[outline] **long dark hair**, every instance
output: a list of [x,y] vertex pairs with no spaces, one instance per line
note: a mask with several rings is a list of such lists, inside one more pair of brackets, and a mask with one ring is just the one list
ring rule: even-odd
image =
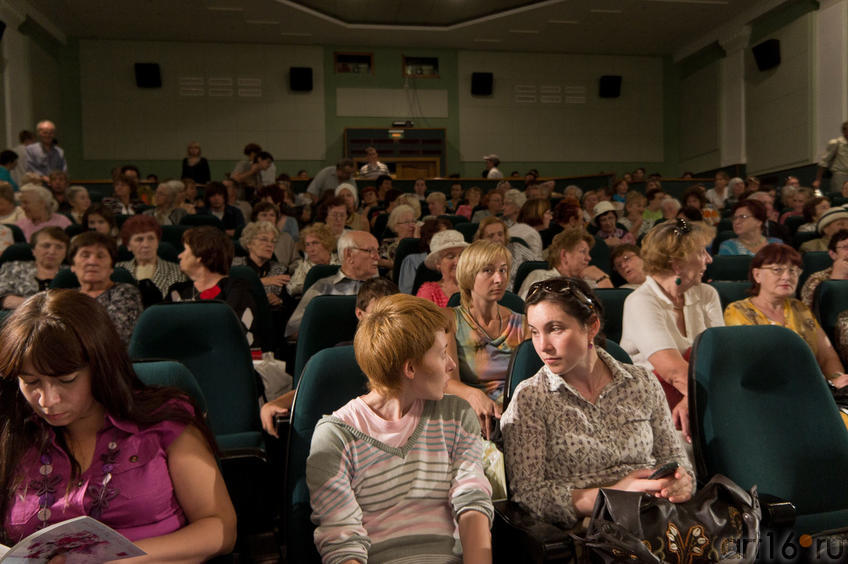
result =
[[[166,421],[195,425],[202,433],[213,452],[217,452],[214,438],[196,404],[182,391],[172,388],[154,388],[146,386],[135,373],[126,350],[104,307],[83,293],[72,290],[52,290],[34,295],[17,308],[0,329],[0,521],[4,520],[16,487],[17,467],[27,450],[34,447],[42,450],[50,440],[50,426],[40,417],[34,415],[33,410],[20,392],[17,379],[25,363],[29,362],[35,371],[50,377],[70,374],[87,367],[91,372],[91,394],[113,418],[135,423],[143,427]],[[63,432],[56,432],[57,443],[67,452],[72,464],[72,480],[80,474],[80,468],[64,442]],[[185,408],[186,403],[192,407],[193,413]]]

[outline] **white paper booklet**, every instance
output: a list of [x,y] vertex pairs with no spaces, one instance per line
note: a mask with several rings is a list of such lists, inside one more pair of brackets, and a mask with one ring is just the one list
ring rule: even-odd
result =
[[81,516],[46,527],[28,536],[12,547],[0,546],[0,564],[46,564],[50,558],[58,554],[64,554],[67,564],[79,564],[117,560],[139,556],[147,554],[131,541],[108,526],[88,516]]

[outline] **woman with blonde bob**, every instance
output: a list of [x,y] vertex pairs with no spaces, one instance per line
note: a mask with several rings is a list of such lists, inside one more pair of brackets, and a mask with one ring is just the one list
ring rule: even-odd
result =
[[370,392],[354,399],[316,425],[306,469],[313,519],[318,525],[313,539],[324,562],[384,562],[402,558],[412,561],[491,562],[491,489],[482,469],[482,444],[479,425],[473,411],[459,398],[444,394],[456,366],[448,353],[452,321],[432,302],[402,294],[380,298],[361,322],[353,342],[357,363],[367,377]]
[[448,388],[448,393],[461,396],[472,406],[480,418],[487,438],[491,419],[500,417],[501,408],[498,404],[502,396],[510,358],[516,347],[525,339],[524,313],[514,312],[498,303],[503,297],[508,286],[511,256],[506,246],[486,240],[480,240],[474,242],[463,251],[457,265],[456,276],[459,287],[461,305],[453,308],[456,326],[456,338],[452,342],[451,353],[459,366],[458,374],[454,374]]
[[689,439],[688,406],[688,357],[694,339],[707,328],[725,325],[717,291],[712,286],[701,283],[702,276],[712,259],[706,248],[714,236],[714,229],[704,224],[680,218],[656,225],[644,238],[641,255],[646,281],[625,299],[621,345],[629,354],[635,363],[654,372],[663,386],[676,425]]

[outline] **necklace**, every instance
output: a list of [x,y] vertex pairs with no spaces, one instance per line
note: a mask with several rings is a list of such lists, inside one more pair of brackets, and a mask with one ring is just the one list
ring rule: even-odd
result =
[[[489,341],[494,340],[489,334],[486,330],[477,320],[475,316],[466,310],[469,316],[474,323],[478,330],[482,332],[486,336]],[[502,326],[502,318],[500,310],[500,307],[496,307],[497,314],[498,324],[497,334],[500,334]]]

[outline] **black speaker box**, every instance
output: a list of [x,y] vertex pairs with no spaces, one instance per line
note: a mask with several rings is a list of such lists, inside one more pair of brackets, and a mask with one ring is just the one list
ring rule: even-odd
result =
[[161,88],[162,84],[161,79],[160,68],[158,63],[135,63],[134,68],[136,84],[138,88]]
[[757,66],[760,71],[765,71],[777,67],[781,63],[780,48],[780,43],[778,39],[769,39],[752,47],[752,52],[754,56]]
[[605,75],[600,77],[599,84],[599,98],[619,98],[621,91],[622,77],[619,75]]
[[489,72],[473,72],[471,78],[471,95],[476,96],[491,96],[493,92],[493,73]]
[[290,71],[289,75],[290,81],[290,90],[298,92],[310,92],[313,88],[313,75],[311,67],[290,67]]

